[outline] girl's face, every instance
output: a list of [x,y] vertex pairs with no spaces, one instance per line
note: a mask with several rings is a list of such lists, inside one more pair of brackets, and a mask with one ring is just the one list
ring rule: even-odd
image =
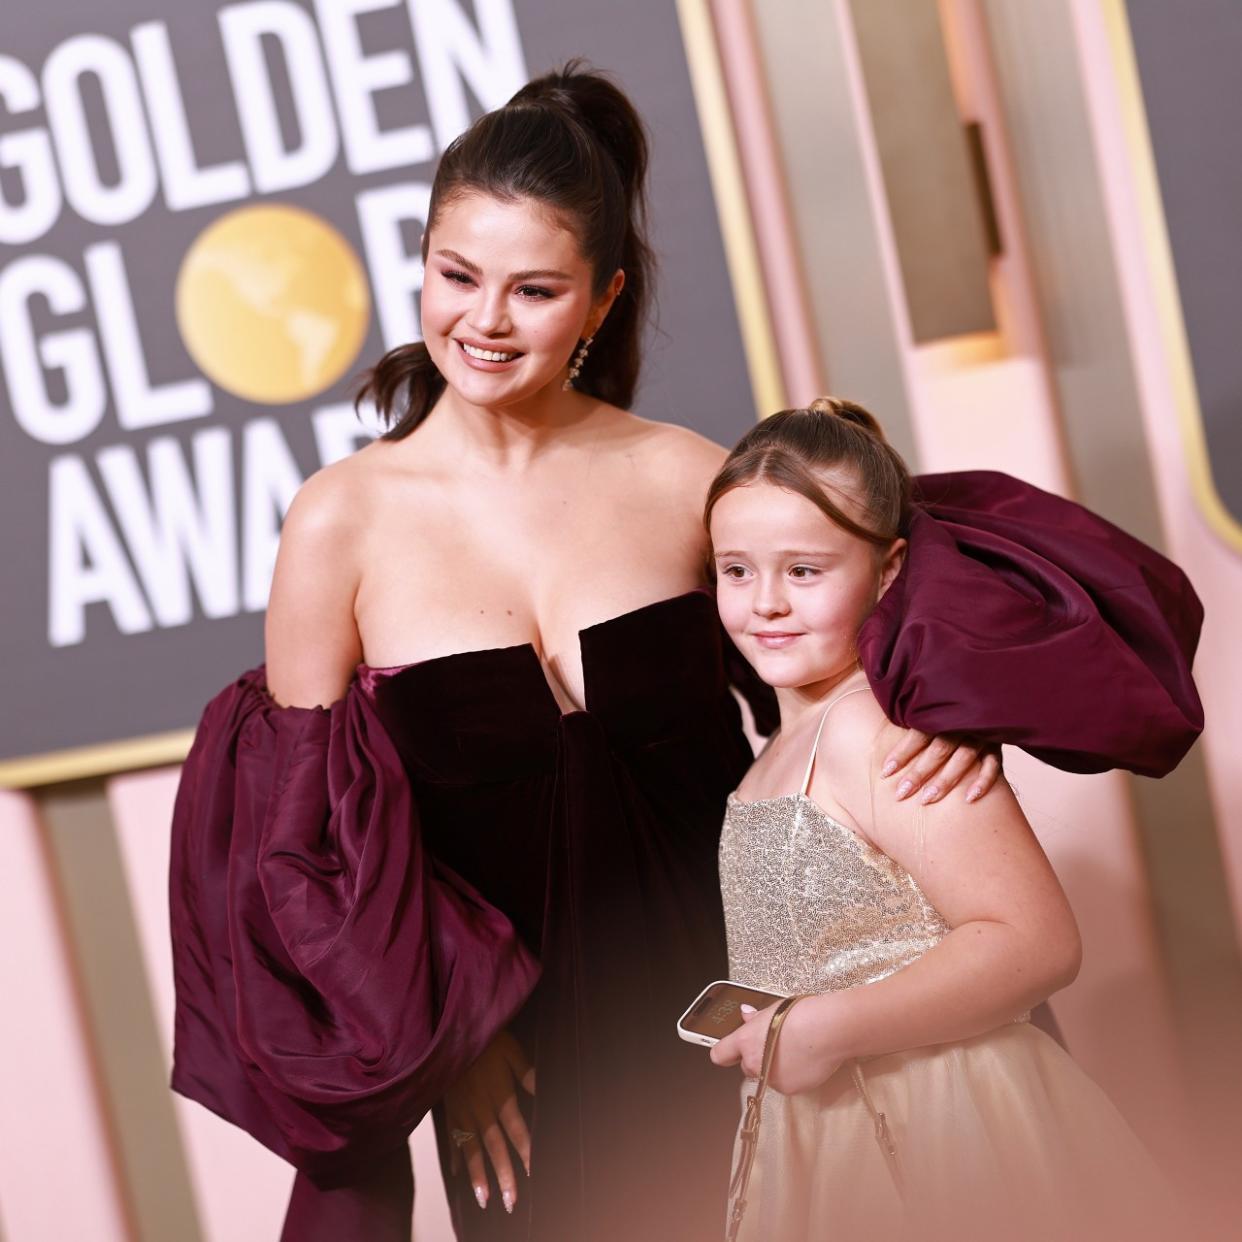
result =
[[421,301],[423,335],[430,356],[451,389],[476,406],[504,406],[528,400],[554,384],[559,388],[579,339],[594,334],[624,281],[619,270],[601,298],[592,297],[592,269],[580,253],[576,237],[549,210],[530,200],[505,201],[477,193],[456,197],[443,204],[427,239],[426,271]]
[[[760,481],[730,490],[717,501],[710,520],[717,579],[718,607],[724,626],[741,652],[767,684],[780,688],[795,688],[838,679],[856,667],[856,638],[864,620],[896,576],[904,556],[905,540],[897,539],[880,555],[874,545],[841,529],[802,495]],[[854,516],[839,488],[833,495]]]

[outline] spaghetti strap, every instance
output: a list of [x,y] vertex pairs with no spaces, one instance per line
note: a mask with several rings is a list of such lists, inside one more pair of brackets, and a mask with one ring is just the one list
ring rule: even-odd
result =
[[829,714],[834,706],[845,698],[857,693],[870,690],[869,683],[842,693],[832,700],[825,709],[821,718],[812,746],[808,760],[802,785],[799,792],[804,797],[808,794],[815,761],[824,725]]

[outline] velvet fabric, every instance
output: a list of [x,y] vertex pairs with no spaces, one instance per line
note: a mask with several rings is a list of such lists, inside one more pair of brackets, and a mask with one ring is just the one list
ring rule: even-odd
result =
[[[278,708],[266,693],[261,669],[245,675],[209,704],[184,769],[174,817],[170,897],[177,998],[173,1087],[241,1127],[299,1168],[284,1242],[407,1242],[412,1189],[405,1138],[433,1106],[451,1207],[461,1242],[696,1241],[721,1234],[737,1082],[674,1034],[676,1016],[727,964],[715,857],[725,801],[751,762],[725,668],[738,668],[707,591],[648,605],[581,632],[586,710],[561,713],[531,645],[463,653],[390,669],[360,667],[344,698],[329,709]],[[862,633],[859,651],[882,706],[896,722],[1014,742],[1071,770],[1167,771],[1181,757],[1202,722],[1189,671],[1202,611],[1180,570],[1085,510],[998,475],[923,478],[905,567]],[[511,1030],[537,1067],[531,1176],[511,1217],[498,1201],[481,1213],[464,1175],[451,1176],[439,1100],[500,1029]],[[739,672],[760,723],[774,723],[771,691]]]
[[[408,1238],[408,1163],[396,1147],[496,1032],[507,1025],[537,1066],[537,1093],[526,1111],[533,1128],[532,1175],[508,1217],[494,1188],[489,1210],[480,1212],[465,1175],[449,1176],[443,1118],[436,1121],[454,1222],[460,1239],[716,1239],[727,1183],[737,1084],[675,1035],[675,1019],[706,982],[724,976],[724,935],[715,860],[722,806],[751,760],[724,672],[724,640],[710,595],[694,591],[592,627],[581,634],[587,710],[561,714],[530,645],[455,655],[389,670],[361,667],[344,700],[325,712],[275,708],[262,692],[259,673],[249,674],[209,706],[182,780],[175,819],[172,894],[178,1001],[174,1087],[239,1124],[300,1168],[284,1236],[289,1241]],[[539,954],[543,977],[531,994],[535,970],[525,945]]]
[[971,734],[989,741],[1014,744],[1056,767],[1075,772],[1098,772],[1117,767],[1150,776],[1163,776],[1179,762],[1203,728],[1203,710],[1190,672],[1204,612],[1185,574],[1170,561],[1084,507],[997,472],[974,471],[919,476],[906,564],[859,634],[860,655],[872,689],[891,721],[932,734]]

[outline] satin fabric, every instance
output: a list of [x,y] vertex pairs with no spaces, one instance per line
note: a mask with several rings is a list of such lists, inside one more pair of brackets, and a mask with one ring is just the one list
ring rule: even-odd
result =
[[1203,710],[1190,672],[1203,618],[1202,606],[1184,573],[1166,558],[1081,506],[997,472],[976,471],[919,476],[906,563],[859,634],[860,657],[875,695],[891,721],[932,734],[968,733],[990,741],[1014,744],[1053,765],[1072,772],[1100,772],[1117,766],[1148,776],[1163,776],[1178,763],[1203,728]]
[[174,1088],[245,1128],[272,1150],[329,1185],[391,1152],[532,992],[539,967],[505,915],[425,851],[412,792],[396,750],[366,696],[354,692],[328,710],[279,708],[266,696],[260,668],[243,676],[208,705],[184,770],[174,810],[170,899],[176,994]]

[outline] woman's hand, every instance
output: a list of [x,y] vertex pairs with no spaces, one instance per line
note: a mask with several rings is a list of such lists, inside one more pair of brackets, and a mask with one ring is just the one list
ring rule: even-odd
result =
[[[803,998],[785,1016],[768,1082],[772,1088],[786,1095],[798,1094],[819,1086],[835,1073],[844,1059],[843,1055],[832,1047],[828,1034],[831,1024],[823,1010],[831,996]],[[739,1064],[745,1077],[757,1078],[761,1072],[766,1038],[776,1008],[775,1004],[760,1011],[742,1004],[743,1025],[712,1047],[710,1057],[714,1065],[725,1066]]]
[[459,1157],[463,1157],[479,1207],[486,1208],[491,1193],[483,1151],[492,1165],[506,1210],[511,1213],[517,1201],[517,1183],[510,1155],[509,1143],[518,1154],[528,1176],[530,1171],[530,1133],[518,1102],[517,1084],[532,1096],[535,1091],[535,1073],[516,1040],[506,1031],[501,1031],[464,1075],[445,1095],[446,1117],[450,1130],[471,1135],[459,1146],[454,1142],[450,1172],[457,1173]]
[[975,802],[987,794],[1002,774],[1000,746],[973,742],[969,739],[929,735],[915,729],[906,729],[885,760],[880,774],[885,780],[900,775],[896,788],[896,798],[903,801],[922,789],[921,802],[927,804],[936,802],[969,779],[966,802]]

